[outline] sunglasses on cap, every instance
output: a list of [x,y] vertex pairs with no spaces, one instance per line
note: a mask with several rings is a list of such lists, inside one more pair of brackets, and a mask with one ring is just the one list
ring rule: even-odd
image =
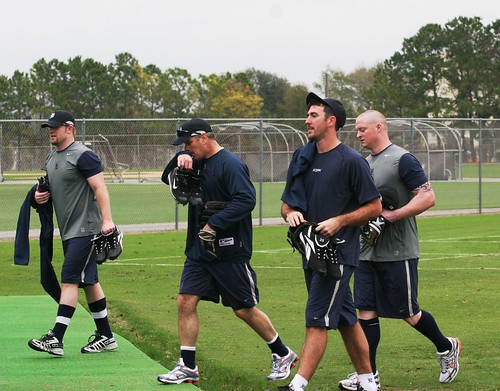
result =
[[189,136],[187,137],[199,136],[208,132],[201,130],[194,131],[190,130],[184,130],[180,129],[178,130],[177,131],[177,136],[180,137],[184,137]]

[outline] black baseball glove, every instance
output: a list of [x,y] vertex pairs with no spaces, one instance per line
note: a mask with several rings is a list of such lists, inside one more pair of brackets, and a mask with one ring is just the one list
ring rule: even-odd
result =
[[399,208],[399,197],[396,189],[386,186],[382,186],[378,188],[378,190],[381,196],[382,203],[382,207],[385,209],[393,210]]
[[342,276],[338,261],[337,252],[337,246],[345,242],[344,240],[328,237],[315,232],[317,225],[316,223],[307,222],[295,227],[290,227],[287,234],[288,240],[292,247],[300,252],[306,260],[308,267],[314,270],[324,277],[328,276],[332,280],[339,280]]
[[115,229],[111,233],[104,235],[100,233],[95,235],[93,239],[94,246],[94,250],[96,254],[96,263],[100,264],[104,263],[107,259],[114,260],[118,258],[121,254],[123,250],[123,234],[119,228],[115,226]]
[[209,201],[204,204],[202,208],[202,212],[200,218],[200,228],[199,237],[204,247],[208,253],[217,258],[216,247],[216,239],[217,235],[216,231],[208,231],[203,229],[208,222],[209,217],[217,213],[226,208],[229,202],[221,201]]
[[200,228],[203,228],[208,222],[209,217],[217,213],[226,208],[229,203],[230,202],[222,201],[207,201],[203,206],[201,215],[200,220]]
[[38,183],[38,191],[41,192],[45,192],[50,191],[50,189],[49,180],[47,175],[40,177],[37,179]]

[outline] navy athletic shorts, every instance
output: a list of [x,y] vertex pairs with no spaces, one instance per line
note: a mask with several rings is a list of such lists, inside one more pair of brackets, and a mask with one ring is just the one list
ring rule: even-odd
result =
[[236,262],[222,261],[200,262],[192,260],[188,258],[185,262],[180,283],[179,294],[190,294],[198,296],[202,299],[219,303],[221,297],[223,306],[230,307],[234,310],[245,308],[253,308],[259,301],[259,294],[257,286],[257,279],[256,274],[250,265],[248,261]]
[[363,310],[369,310],[376,311],[378,316],[389,318],[404,319],[417,314],[420,310],[417,298],[418,294],[418,259],[411,259],[402,261],[388,262],[381,262],[361,261],[357,269],[354,274],[354,295],[356,308]]
[[349,282],[356,267],[349,265],[341,265],[342,278],[338,281],[334,281],[326,277],[321,276],[316,272],[310,269],[304,269],[306,284],[308,292],[308,298],[306,308],[306,327],[326,327],[329,329],[337,329],[340,327],[353,326],[357,321],[356,311],[353,301]]
[[90,236],[71,238],[63,241],[64,260],[61,273],[61,282],[64,283],[78,284],[82,287],[86,285],[92,285],[98,283],[98,275],[95,252],[93,250],[93,245],[92,240],[94,236],[90,234]]

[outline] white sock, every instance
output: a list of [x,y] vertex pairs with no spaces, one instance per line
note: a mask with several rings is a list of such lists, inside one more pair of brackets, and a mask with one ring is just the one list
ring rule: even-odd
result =
[[288,385],[291,386],[292,390],[296,391],[300,391],[305,390],[306,386],[308,385],[308,381],[298,374],[295,374],[295,375],[290,384]]
[[362,390],[371,391],[377,391],[377,386],[374,379],[373,373],[368,373],[366,374],[358,374],[358,378],[360,386],[364,389]]

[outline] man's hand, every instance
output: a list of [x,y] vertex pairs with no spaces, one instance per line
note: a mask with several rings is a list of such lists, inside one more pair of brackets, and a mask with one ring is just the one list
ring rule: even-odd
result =
[[185,153],[183,154],[178,155],[177,160],[177,166],[182,169],[188,170],[192,170],[193,168],[193,160],[191,156],[192,155],[186,154]]
[[115,230],[115,225],[113,221],[111,220],[104,221],[103,219],[100,232],[104,235],[105,235],[109,234]]
[[50,192],[46,191],[44,192],[40,192],[37,190],[36,189],[34,196],[34,198],[37,204],[44,204],[48,202],[50,198]]
[[324,236],[331,237],[337,233],[342,227],[341,220],[339,217],[334,217],[329,219],[328,219],[317,224],[316,231],[318,233]]
[[203,246],[212,256],[217,257],[215,244],[216,236],[216,231],[212,230],[210,226],[207,223],[200,231],[198,235],[200,239]]
[[303,223],[305,220],[302,213],[299,211],[294,210],[290,210],[286,215],[285,221],[292,227],[296,227]]

